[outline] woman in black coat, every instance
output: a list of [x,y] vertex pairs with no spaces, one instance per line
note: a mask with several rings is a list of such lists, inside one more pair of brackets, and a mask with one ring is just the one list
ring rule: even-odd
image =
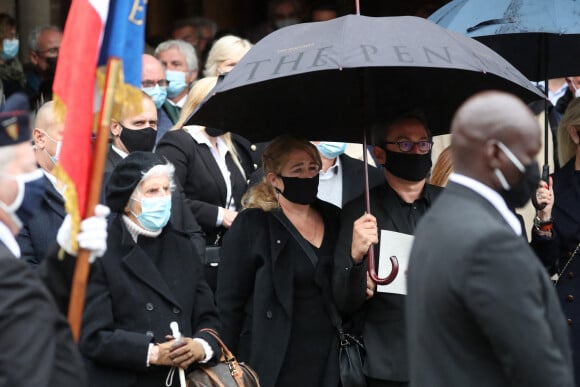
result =
[[[155,387],[163,386],[172,366],[187,368],[194,363],[207,362],[222,353],[212,336],[199,330],[203,328],[218,329],[218,321],[212,293],[204,279],[200,261],[188,236],[173,229],[169,223],[173,167],[151,152],[133,152],[120,162],[111,174],[107,189],[107,205],[118,215],[108,229],[107,253],[93,264],[89,281],[79,348],[87,361],[87,370],[92,386],[120,387],[125,386]],[[183,337],[178,343],[171,336],[170,324],[173,320],[177,322]]]
[[[279,137],[267,146],[263,155],[264,180],[249,190],[244,200],[246,209],[241,212],[224,238],[216,299],[223,328],[222,336],[228,346],[257,371],[263,386],[299,386],[303,387],[338,386],[338,366],[336,332],[328,313],[332,257],[337,234],[339,208],[316,199],[321,161],[317,149],[309,142],[288,137]],[[316,258],[308,256],[307,250],[311,251]]]
[[241,198],[247,187],[247,176],[251,171],[247,169],[252,165],[251,161],[242,159],[241,155],[248,154],[240,149],[231,134],[218,129],[198,126],[181,126],[199,103],[215,85],[217,81],[217,77],[208,77],[200,80],[194,85],[182,110],[179,120],[174,128],[165,134],[157,145],[155,152],[167,158],[175,167],[176,178],[183,191],[186,201],[206,235],[206,242],[210,245],[220,238],[230,226],[241,207]]

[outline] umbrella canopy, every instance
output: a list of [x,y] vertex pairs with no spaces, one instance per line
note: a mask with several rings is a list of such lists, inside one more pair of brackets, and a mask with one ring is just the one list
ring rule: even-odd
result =
[[442,7],[428,18],[436,24],[480,41],[504,57],[530,79],[536,81],[565,76],[580,74],[577,62],[580,58],[580,0],[485,0],[454,0]]
[[528,102],[544,97],[523,75],[499,55],[481,43],[443,28],[425,19],[414,17],[369,17],[357,15],[349,15],[324,22],[299,24],[280,29],[260,40],[213,90],[193,114],[187,123],[221,128],[244,135],[254,141],[264,141],[282,133],[290,133],[314,140],[329,140],[360,142],[363,129],[369,129],[374,122],[388,120],[404,112],[418,110],[424,113],[433,134],[448,133],[453,114],[464,100],[478,91],[492,89],[508,91]]

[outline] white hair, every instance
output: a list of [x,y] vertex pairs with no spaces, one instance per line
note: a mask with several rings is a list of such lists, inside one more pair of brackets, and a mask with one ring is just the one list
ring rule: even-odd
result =
[[219,63],[229,59],[233,55],[231,54],[240,52],[244,54],[248,52],[251,49],[252,45],[248,40],[232,35],[226,35],[217,40],[212,46],[209,52],[204,71],[204,76],[219,76],[217,69]]
[[198,62],[195,50],[192,45],[184,41],[180,40],[168,40],[159,44],[156,48],[154,53],[155,57],[159,59],[159,54],[170,49],[175,48],[185,56],[186,64],[189,72],[198,71]]

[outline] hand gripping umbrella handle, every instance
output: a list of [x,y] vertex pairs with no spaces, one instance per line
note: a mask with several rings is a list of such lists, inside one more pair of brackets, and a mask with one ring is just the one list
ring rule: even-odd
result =
[[368,270],[370,278],[378,285],[386,285],[391,283],[395,279],[398,274],[399,270],[399,264],[396,256],[391,256],[390,259],[392,266],[391,273],[385,278],[380,278],[376,272],[375,267],[374,250],[372,246],[369,249],[367,256],[368,258]]

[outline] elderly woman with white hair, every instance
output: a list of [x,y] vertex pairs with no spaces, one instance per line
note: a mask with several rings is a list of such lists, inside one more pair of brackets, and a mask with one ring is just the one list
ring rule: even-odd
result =
[[556,287],[564,312],[571,329],[571,335],[574,365],[576,380],[580,380],[580,330],[577,325],[580,320],[580,306],[574,297],[580,297],[580,98],[575,98],[569,105],[558,127],[558,158],[562,167],[551,176],[550,189],[538,190],[537,194],[538,200],[553,194],[553,207],[549,204],[542,210],[538,211],[532,236],[532,245],[537,254],[551,271],[558,275]]
[[[205,280],[200,260],[187,236],[174,230],[169,223],[174,167],[153,153],[136,151],[130,154],[114,168],[106,189],[106,201],[112,211],[118,214],[109,228],[106,254],[94,263],[89,281],[80,344],[81,352],[86,359],[87,371],[93,386],[119,387],[124,386],[163,386],[173,367],[187,368],[195,363],[204,363],[220,357],[220,349],[213,337],[200,329],[205,328],[218,329],[218,320],[212,293]],[[171,335],[170,324],[177,321],[183,339],[176,341]]]
[[214,42],[209,52],[204,71],[204,76],[216,76],[225,74],[232,70],[233,68],[252,47],[252,45],[248,40],[232,35],[225,35]]

